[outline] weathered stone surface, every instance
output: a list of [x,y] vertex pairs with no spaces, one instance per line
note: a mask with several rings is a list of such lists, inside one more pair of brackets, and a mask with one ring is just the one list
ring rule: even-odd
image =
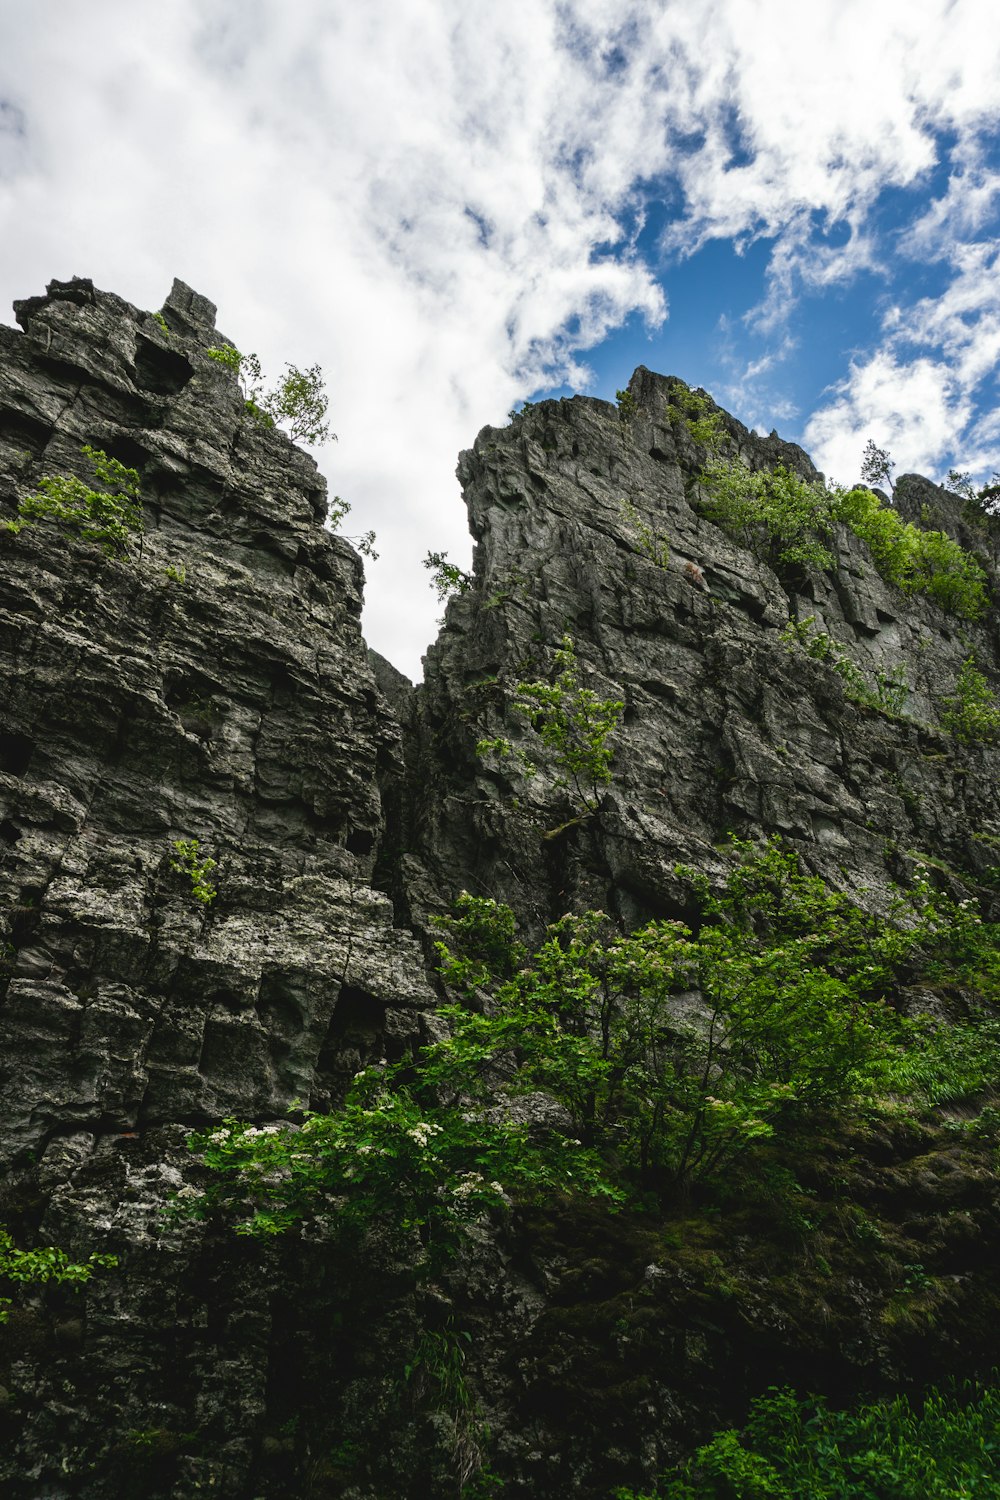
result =
[[[824,1383],[833,1395],[991,1367],[1000,1225],[992,1150],[904,1120],[826,1142],[801,1193],[810,1228],[782,1222],[770,1200],[728,1202],[710,1219],[683,1202],[666,1222],[583,1203],[487,1221],[449,1278],[423,1287],[375,1241],[350,1265],[332,1255],[321,1224],[301,1239],[262,1246],[164,1211],[173,1194],[197,1192],[198,1170],[184,1144],[191,1127],[226,1118],[280,1119],[294,1099],[334,1108],[355,1070],[441,1033],[426,959],[427,919],[463,887],[510,901],[531,930],[573,905],[602,906],[625,922],[686,913],[690,892],[675,863],[718,872],[727,834],[783,833],[813,869],[876,904],[920,850],[976,879],[993,871],[1000,828],[997,750],[960,744],[939,728],[939,710],[971,648],[996,673],[995,615],[973,627],[885,586],[853,534],[838,534],[835,573],[780,575],[698,514],[696,476],[705,455],[667,411],[672,381],[637,370],[631,416],[590,398],[536,406],[503,430],[485,429],[460,466],[476,545],[474,588],[453,602],[418,689],[363,645],[359,629],[361,560],[322,528],[326,487],[306,454],[249,419],[236,380],[205,353],[221,341],[211,303],[177,282],[158,318],[75,279],[17,305],[22,331],[0,328],[0,520],[43,474],[86,473],[86,442],[140,469],[146,524],[142,554],[121,562],[43,522],[0,539],[0,1217],[23,1241],[120,1256],[80,1297],[53,1289],[23,1300],[0,1331],[0,1483],[15,1500],[180,1500],[204,1492],[239,1500],[445,1500],[469,1434],[433,1372],[404,1373],[422,1330],[467,1332],[464,1369],[510,1496],[603,1499],[620,1483],[650,1488],[658,1471],[771,1382]],[[500,734],[535,750],[510,697],[520,678],[547,674],[563,633],[572,635],[588,686],[627,705],[610,790],[598,814],[578,819],[547,766],[532,780],[474,753],[479,738]],[[787,621],[812,615],[874,682],[905,664],[911,691],[904,719],[851,703],[838,674],[781,640]],[[979,549],[996,581],[997,541],[928,480],[905,475],[895,495],[902,513]],[[747,461],[816,474],[803,451],[720,418]],[[178,839],[218,861],[208,906],[171,866]],[[671,547],[665,567],[649,555],[634,516]],[[867,1238],[855,1233],[844,1203],[864,1206]],[[524,1117],[541,1122],[552,1102],[532,1095]],[[904,1274],[919,1262],[927,1283],[915,1294]]]
[[[697,473],[704,459],[684,425],[667,420],[670,381],[640,369],[629,386],[636,409],[627,421],[609,404],[583,397],[533,407],[505,429],[485,429],[459,463],[476,546],[474,590],[450,602],[443,634],[428,654],[425,686],[417,699],[413,759],[418,775],[437,794],[423,797],[412,833],[433,890],[446,899],[460,886],[502,896],[526,917],[547,919],[580,900],[618,912],[628,922],[670,907],[680,895],[672,870],[678,859],[708,870],[718,865],[714,847],[729,834],[778,832],[799,847],[808,865],[836,883],[878,891],[901,873],[909,850],[926,850],[964,870],[980,871],[995,861],[981,835],[1000,835],[996,749],[957,744],[937,727],[940,709],[971,649],[990,672],[998,669],[993,617],[975,626],[944,613],[924,597],[905,597],[879,577],[863,544],[844,527],[835,538],[838,567],[832,574],[777,573],[697,512]],[[509,704],[517,680],[551,673],[552,653],[565,632],[573,636],[587,686],[626,705],[609,794],[600,815],[550,841],[540,836],[567,820],[567,804],[545,775],[525,781],[512,762],[483,762],[474,752],[478,740],[500,734],[534,752],[533,737]],[[874,684],[904,668],[910,689],[903,721],[849,701],[837,672],[781,639],[784,626],[811,616]],[[960,521],[959,502],[926,481],[909,475],[899,482],[900,503],[992,558],[995,540]],[[760,439],[722,413],[735,450],[755,468],[784,463],[810,479],[816,472],[800,449],[772,437]],[[646,555],[629,506],[671,550],[665,567]]]
[[[70,1494],[87,1485],[98,1429],[121,1410],[124,1473],[128,1430],[174,1430],[174,1409],[156,1404],[155,1387],[167,1379],[171,1347],[184,1348],[183,1431],[196,1428],[199,1404],[224,1425],[201,1478],[178,1469],[177,1495],[205,1486],[236,1494],[255,1442],[248,1425],[264,1397],[268,1295],[261,1281],[252,1295],[237,1269],[218,1272],[249,1298],[238,1319],[253,1335],[204,1339],[205,1289],[191,1291],[201,1231],[165,1228],[162,1211],[190,1165],[177,1122],[281,1116],[296,1098],[323,1109],[338,1099],[354,1070],[419,1038],[421,1012],[432,1002],[416,943],[394,925],[391,903],[370,884],[384,828],[379,782],[399,763],[399,731],[376,685],[359,631],[361,564],[349,545],[321,530],[326,488],[309,456],[248,418],[235,379],[204,352],[219,342],[212,305],[177,282],[162,312],[168,335],[151,316],[78,280],[18,306],[24,333],[0,329],[0,489],[6,518],[42,474],[90,473],[80,448],[87,442],[140,469],[146,522],[141,554],[126,563],[44,522],[0,535],[0,887],[6,945],[0,987],[0,1158],[6,1163],[12,1210],[27,1194],[41,1235],[121,1255],[121,1277],[90,1297],[82,1335],[96,1399],[89,1418],[36,1374],[36,1401],[15,1475],[22,1494]],[[214,861],[215,901],[194,900],[190,879],[172,869],[175,839],[194,839]],[[114,1462],[91,1493],[117,1494]]]

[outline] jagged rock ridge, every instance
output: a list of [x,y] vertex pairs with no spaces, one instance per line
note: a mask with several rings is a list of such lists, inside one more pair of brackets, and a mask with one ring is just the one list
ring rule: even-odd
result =
[[[366,650],[359,631],[361,565],[350,546],[322,530],[326,489],[312,462],[282,435],[249,422],[236,381],[204,352],[220,341],[211,304],[177,282],[158,318],[76,279],[17,306],[23,332],[0,328],[0,508],[7,517],[43,473],[82,473],[85,442],[140,470],[147,527],[140,561],[121,562],[44,524],[0,535],[0,864],[6,943],[0,987],[1,1220],[41,1242],[118,1253],[119,1272],[95,1279],[81,1303],[54,1295],[16,1310],[0,1337],[5,1482],[14,1497],[351,1496],[453,1494],[447,1435],[402,1387],[397,1354],[430,1311],[385,1267],[346,1306],[320,1243],[260,1250],[162,1215],[165,1202],[195,1170],[182,1142],[192,1123],[281,1117],[294,1098],[327,1109],[362,1062],[403,1055],[436,1027],[426,925],[463,887],[509,900],[530,930],[572,905],[603,906],[628,924],[685,907],[677,860],[714,872],[727,833],[781,832],[817,872],[878,902],[919,850],[977,878],[992,869],[1000,824],[994,749],[956,746],[936,722],[970,646],[996,670],[994,619],[974,628],[883,585],[852,533],[838,533],[836,572],[782,577],[698,515],[691,484],[702,458],[685,425],[669,420],[672,381],[637,370],[628,416],[589,398],[538,405],[504,430],[485,429],[460,465],[476,545],[474,588],[453,603],[416,693]],[[830,1200],[852,1172],[901,1229],[892,1253],[919,1259],[925,1243],[954,1277],[953,1337],[922,1325],[888,1328],[880,1312],[885,1266],[859,1258],[837,1286],[821,1285],[791,1250],[787,1279],[775,1281],[771,1242],[740,1250],[745,1296],[727,1301],[713,1263],[732,1246],[701,1227],[672,1248],[649,1227],[561,1211],[490,1237],[438,1295],[477,1335],[469,1366],[511,1494],[605,1496],[612,1484],[643,1481],[752,1386],[813,1368],[820,1339],[834,1385],[896,1372],[908,1358],[930,1369],[984,1365],[983,1309],[1000,1303],[989,1260],[997,1231],[995,1177],[936,1137],[903,1133],[880,1144],[831,1142]],[[474,753],[481,736],[527,734],[508,704],[518,678],[544,671],[567,632],[592,685],[627,704],[612,787],[599,820],[571,821],[550,776],[529,782]],[[911,719],[894,720],[846,699],[840,677],[781,641],[787,620],[812,615],[871,674],[907,665]],[[969,534],[954,498],[912,475],[898,485],[899,507],[972,541],[997,573],[992,534]],[[218,900],[205,908],[170,866],[174,840],[193,838],[217,861]],[[734,446],[752,464],[815,473],[802,451],[723,417]],[[384,1477],[363,1481],[351,1444],[395,1450]],[[636,512],[670,543],[666,567],[637,543]]]

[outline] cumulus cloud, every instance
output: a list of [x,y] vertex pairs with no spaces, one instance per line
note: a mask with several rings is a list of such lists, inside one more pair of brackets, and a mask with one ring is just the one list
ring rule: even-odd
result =
[[[36,292],[48,277],[81,273],[145,306],[157,306],[176,273],[218,302],[222,329],[276,371],[285,360],[325,366],[340,445],[318,455],[332,488],[354,504],[357,528],[378,530],[382,560],[370,573],[367,630],[372,643],[413,674],[437,612],[419,560],[430,547],[468,557],[465,518],[452,472],[459,447],[535,389],[587,380],[585,353],[636,312],[655,328],[666,315],[669,271],[639,255],[636,226],[652,201],[669,206],[662,254],[687,257],[712,238],[771,241],[771,266],[757,321],[781,343],[796,296],[882,266],[886,250],[868,221],[880,192],[924,180],[948,131],[956,177],[978,172],[976,202],[966,204],[963,234],[978,235],[991,215],[997,185],[977,154],[978,136],[997,116],[998,32],[987,0],[931,0],[875,6],[859,0],[516,0],[497,8],[444,0],[377,0],[347,7],[318,0],[179,0],[154,8],[113,0],[89,8],[37,0],[7,16],[0,70],[0,213],[6,227],[2,301]],[[936,388],[961,415],[977,354],[961,345],[962,297],[983,329],[995,312],[984,289],[988,261],[965,265],[955,243],[952,309],[910,308],[906,319],[937,351],[926,369],[887,324],[884,349],[857,364],[816,430],[832,443],[835,421],[863,422],[855,396],[881,400],[899,424],[916,420],[916,390]],[[954,212],[930,205],[915,233],[937,246]]]
[[994,378],[1000,362],[1000,241],[951,244],[952,281],[938,297],[921,297],[908,306],[893,304],[883,318],[881,343],[870,355],[854,362],[826,405],[811,417],[804,435],[820,466],[849,481],[857,477],[862,447],[868,436],[893,452],[904,468],[941,474],[955,465],[984,480],[998,465],[996,445],[1000,430],[1000,415]]

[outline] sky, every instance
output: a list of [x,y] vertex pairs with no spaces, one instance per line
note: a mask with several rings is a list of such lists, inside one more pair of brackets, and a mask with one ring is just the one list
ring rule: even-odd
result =
[[504,0],[89,0],[0,0],[0,320],[14,299],[40,293],[49,279],[81,275],[143,307],[158,309],[177,275],[218,304],[220,329],[277,377],[287,363],[323,366],[337,439],[314,451],[331,490],[353,506],[345,532],[376,531],[379,562],[366,564],[366,639],[414,680],[440,611],[421,560],[432,549],[467,567],[471,549],[454,463],[484,425],[502,425],[523,400],[584,393],[612,400],[638,363],[705,388],[746,424],[802,443],[831,478],[856,481],[866,439],[890,450],[897,467],[941,478],[954,466],[985,482],[1000,465],[1000,28],[992,0]]

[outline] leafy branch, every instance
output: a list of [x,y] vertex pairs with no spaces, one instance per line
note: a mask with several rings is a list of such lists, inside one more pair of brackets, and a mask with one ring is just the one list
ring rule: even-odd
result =
[[39,480],[36,491],[20,499],[16,520],[5,522],[6,529],[17,535],[25,526],[44,520],[79,535],[85,540],[98,542],[109,556],[127,560],[132,537],[139,536],[141,557],[142,509],[139,474],[93,446],[85,444],[81,450],[92,470],[96,487],[90,486],[75,475],[46,476]]

